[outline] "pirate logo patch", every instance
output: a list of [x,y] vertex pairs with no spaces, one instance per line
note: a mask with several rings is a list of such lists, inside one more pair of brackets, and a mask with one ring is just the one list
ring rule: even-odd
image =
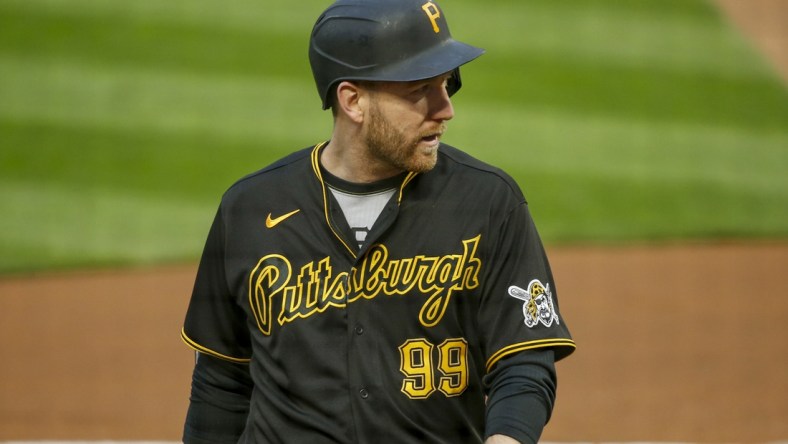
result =
[[532,328],[536,326],[540,323],[549,328],[554,323],[559,324],[559,319],[555,309],[549,284],[543,285],[539,280],[535,279],[529,283],[527,291],[517,286],[510,286],[508,290],[509,295],[524,302],[523,307],[524,322],[528,328]]

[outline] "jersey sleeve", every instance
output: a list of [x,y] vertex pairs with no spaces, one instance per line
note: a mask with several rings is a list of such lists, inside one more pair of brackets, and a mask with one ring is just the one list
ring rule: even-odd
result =
[[500,228],[491,239],[492,249],[486,270],[481,306],[478,319],[485,347],[486,368],[488,372],[502,359],[513,354],[531,349],[550,348],[554,350],[556,360],[560,360],[574,351],[575,345],[559,309],[556,287],[546,253],[526,203],[522,202],[511,211],[502,222]]
[[251,355],[250,338],[244,311],[236,302],[228,286],[225,271],[225,229],[220,206],[209,232],[196,277],[192,294],[181,335],[186,344],[197,351],[219,358],[240,363],[249,362]]

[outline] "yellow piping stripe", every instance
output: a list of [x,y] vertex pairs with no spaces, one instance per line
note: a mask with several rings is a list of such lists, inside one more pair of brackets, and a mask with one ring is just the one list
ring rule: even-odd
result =
[[331,223],[328,208],[328,197],[325,183],[320,172],[319,161],[319,154],[320,150],[327,142],[323,142],[317,145],[316,145],[312,153],[312,162],[313,170],[321,184],[323,195],[325,220],[327,224],[335,236],[350,253],[354,258],[357,257],[357,252],[346,244],[342,238],[334,229]]
[[419,173],[410,172],[406,177],[401,186],[399,192],[398,200],[398,204],[401,203],[404,190],[405,186]]
[[487,373],[502,358],[511,354],[526,350],[540,348],[560,346],[566,346],[576,348],[574,341],[567,339],[543,339],[515,344],[505,347],[494,354],[488,359],[486,367]]
[[237,358],[231,357],[217,352],[202,346],[197,343],[190,338],[188,336],[185,332],[185,329],[182,329],[181,333],[181,337],[185,344],[196,351],[200,352],[222,359],[233,362],[240,363],[249,363],[252,359]]

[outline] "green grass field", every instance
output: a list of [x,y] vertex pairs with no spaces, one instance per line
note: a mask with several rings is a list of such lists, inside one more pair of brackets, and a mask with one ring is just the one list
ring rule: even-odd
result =
[[[0,11],[0,272],[111,265],[133,265],[196,260],[222,192],[236,179],[292,151],[328,138],[331,126],[330,113],[321,111],[306,57],[309,30],[328,1],[280,1],[137,0],[126,3],[106,0],[3,0]],[[787,238],[788,230],[788,91],[767,64],[709,3],[699,0],[513,0],[490,2],[442,0],[455,38],[487,48],[488,53],[463,69],[464,88],[454,99],[456,115],[444,140],[510,172],[523,187],[546,243],[616,243],[728,238]]]

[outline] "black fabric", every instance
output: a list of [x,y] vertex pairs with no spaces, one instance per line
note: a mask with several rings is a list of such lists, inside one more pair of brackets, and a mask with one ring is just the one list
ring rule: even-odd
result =
[[[523,409],[523,415],[547,419],[552,402],[549,382],[519,382],[516,360],[538,349],[553,350],[556,361],[574,351],[574,342],[560,313],[555,284],[546,255],[522,192],[509,175],[445,144],[440,146],[436,168],[426,173],[404,175],[397,194],[378,218],[361,250],[343,234],[344,229],[333,216],[331,193],[319,167],[320,146],[296,153],[235,183],[224,195],[203,255],[182,334],[189,345],[202,352],[237,363],[251,360],[240,385],[221,388],[219,397],[195,383],[193,426],[212,423],[199,415],[209,409],[240,412],[240,393],[248,396],[250,374],[254,383],[249,412],[239,443],[374,443],[384,430],[392,443],[482,443],[486,432],[486,395],[492,395],[494,409]],[[517,407],[505,407],[519,393],[529,393]],[[521,429],[515,422],[494,430]],[[526,370],[534,379],[544,377]],[[196,381],[205,380],[199,370]],[[544,365],[532,362],[525,367]]]
[[499,362],[494,371],[485,377],[485,384],[488,388],[487,412],[485,433],[486,437],[497,434],[505,435],[516,439],[521,443],[537,443],[545,425],[549,420],[552,412],[556,394],[557,380],[554,362],[554,352],[550,349],[538,349],[518,353]]
[[252,390],[252,383],[249,373],[249,366],[245,364],[238,364],[199,353],[194,369],[190,403],[184,429],[183,440],[184,444],[211,444],[236,443],[244,430],[249,410],[249,402]]

